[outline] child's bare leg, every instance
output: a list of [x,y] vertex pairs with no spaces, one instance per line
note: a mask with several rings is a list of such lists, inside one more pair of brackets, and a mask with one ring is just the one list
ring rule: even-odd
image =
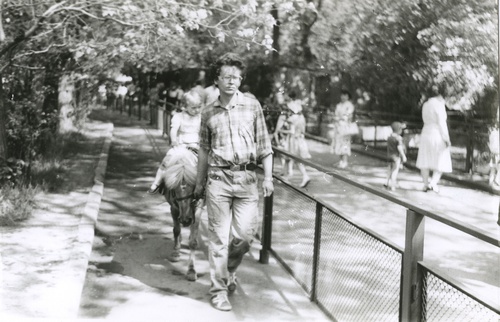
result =
[[397,177],[399,172],[401,161],[402,160],[398,160],[392,163],[393,168],[391,172],[391,189],[396,188],[397,186]]
[[310,182],[310,178],[304,165],[305,164],[299,163],[298,162],[298,167],[300,172],[301,172],[303,180],[302,181],[300,185],[300,187],[305,187]]
[[493,184],[500,185],[500,165],[496,165],[493,169],[494,175],[493,174],[494,179],[493,180]]
[[387,172],[385,187],[389,187],[391,182],[392,172],[393,166],[393,162],[389,162]]
[[160,167],[157,171],[155,178],[153,182],[150,187],[150,188],[147,192],[151,194],[153,194],[157,193],[159,189],[158,189],[161,184],[163,180],[164,171],[165,170]]
[[496,174],[495,168],[490,166],[489,175],[489,185],[492,185],[493,184],[495,180]]

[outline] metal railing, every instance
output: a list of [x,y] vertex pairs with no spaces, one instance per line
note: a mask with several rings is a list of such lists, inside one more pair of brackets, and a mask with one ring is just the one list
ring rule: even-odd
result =
[[[497,248],[500,247],[500,242],[494,234],[471,226],[447,216],[432,213],[410,203],[398,199],[393,195],[348,178],[306,160],[298,158],[276,147],[275,152],[314,168],[348,184],[390,201],[406,208],[405,244],[404,249],[349,217],[336,208],[276,178],[275,192],[264,200],[264,211],[260,258],[261,263],[268,263],[270,253],[283,265],[305,290],[313,301],[334,321],[499,321],[500,309],[473,292],[464,289],[448,275],[428,266],[424,260],[425,221],[428,217]],[[293,208],[289,205],[293,199]]]

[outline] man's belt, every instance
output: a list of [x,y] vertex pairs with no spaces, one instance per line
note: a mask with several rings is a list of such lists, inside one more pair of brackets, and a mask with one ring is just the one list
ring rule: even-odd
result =
[[249,171],[253,171],[257,169],[257,165],[253,163],[247,163],[249,164],[236,165],[218,166],[214,166],[221,169],[228,169],[232,171],[243,171],[247,170]]

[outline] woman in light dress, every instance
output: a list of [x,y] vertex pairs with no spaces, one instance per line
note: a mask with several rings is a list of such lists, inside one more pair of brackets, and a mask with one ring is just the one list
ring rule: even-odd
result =
[[447,124],[447,117],[445,105],[445,101],[439,90],[438,86],[434,85],[431,92],[431,97],[423,104],[422,111],[422,117],[424,125],[421,132],[420,141],[416,165],[420,169],[424,185],[424,191],[431,191],[439,192],[438,183],[443,173],[447,173],[452,172],[452,166],[450,150],[451,144]]
[[346,90],[342,90],[340,98],[341,102],[336,105],[334,117],[334,137],[332,138],[334,145],[333,153],[340,156],[340,161],[338,165],[339,168],[346,168],[348,165],[348,158],[351,154],[351,135],[346,135],[339,132],[339,129],[347,127],[349,123],[353,122],[353,116],[355,108],[351,101],[350,102],[351,97],[350,93]]

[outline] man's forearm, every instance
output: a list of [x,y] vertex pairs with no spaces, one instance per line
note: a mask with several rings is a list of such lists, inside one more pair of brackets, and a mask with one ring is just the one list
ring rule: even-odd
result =
[[264,171],[264,177],[267,178],[272,178],[273,164],[273,155],[271,152],[270,154],[263,158],[262,159],[262,164]]

